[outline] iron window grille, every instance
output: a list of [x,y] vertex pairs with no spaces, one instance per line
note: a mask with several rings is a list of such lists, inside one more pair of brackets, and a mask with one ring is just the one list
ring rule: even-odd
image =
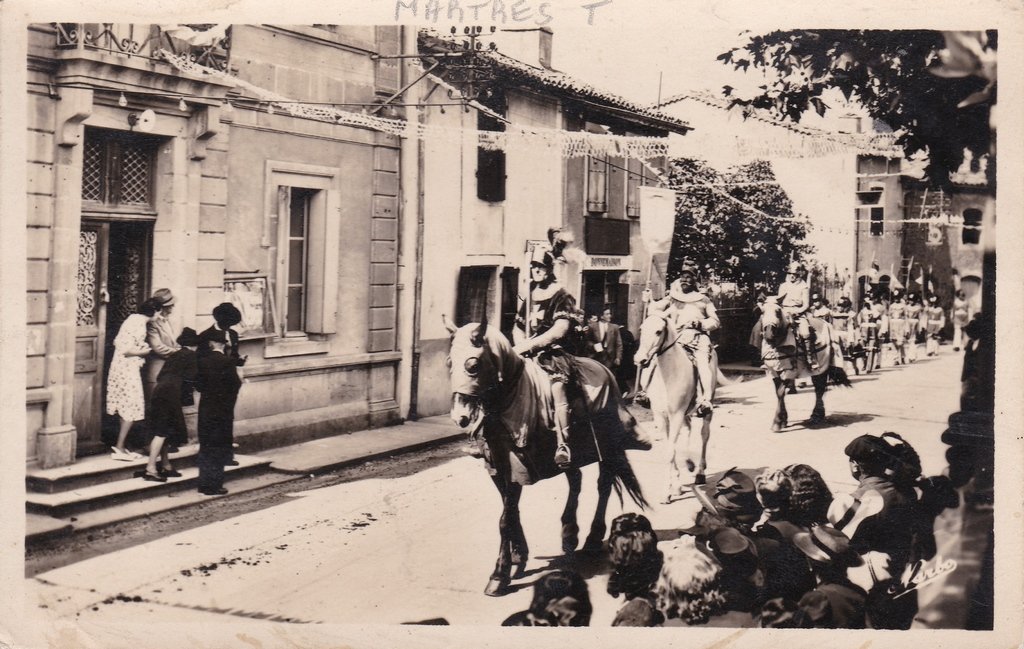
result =
[[84,202],[106,207],[151,210],[153,206],[155,156],[158,144],[157,140],[119,132],[87,129],[83,152],[82,185],[81,197]]

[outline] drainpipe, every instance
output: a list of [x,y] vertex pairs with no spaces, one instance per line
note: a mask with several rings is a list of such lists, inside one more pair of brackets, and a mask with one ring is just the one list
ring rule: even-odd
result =
[[[418,393],[422,297],[423,235],[424,212],[422,199],[424,190],[423,173],[424,146],[420,139],[403,138],[400,144],[400,180],[402,201],[400,247],[400,280],[399,311],[409,317],[400,319],[402,361],[400,369],[400,388],[402,416],[410,421],[418,419]],[[402,54],[409,55],[418,52],[417,28],[413,26],[401,26]],[[420,93],[416,85],[406,91],[407,119],[411,119],[408,112],[415,111],[415,119],[423,123],[422,108],[416,106]],[[403,84],[420,75],[413,63],[417,59],[403,59]],[[415,222],[410,218],[415,213]],[[411,296],[408,288],[412,287]]]

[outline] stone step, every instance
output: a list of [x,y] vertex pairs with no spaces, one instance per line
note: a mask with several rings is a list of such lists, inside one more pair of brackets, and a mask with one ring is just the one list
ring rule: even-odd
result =
[[[74,464],[48,469],[27,469],[26,474],[26,490],[31,493],[54,494],[133,478],[135,472],[146,467],[147,459],[142,459],[128,462],[112,460],[108,454],[79,458]],[[171,462],[176,470],[193,467],[198,450],[198,444],[183,445],[178,452],[168,454]]]
[[[171,478],[162,483],[145,481],[141,478],[133,477],[52,493],[29,492],[26,496],[26,510],[30,513],[46,515],[55,518],[64,518],[83,512],[90,511],[185,490],[196,490],[198,481],[198,469],[194,467],[175,467],[184,475],[180,478]],[[240,465],[225,467],[226,481],[242,476],[265,470],[270,466],[271,459],[240,455],[235,456]],[[144,470],[146,464],[142,463],[133,470]]]

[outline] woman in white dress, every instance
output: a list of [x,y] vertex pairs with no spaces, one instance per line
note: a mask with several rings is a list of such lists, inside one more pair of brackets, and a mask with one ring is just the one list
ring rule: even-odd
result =
[[143,303],[135,314],[130,315],[122,324],[114,341],[114,352],[107,381],[106,411],[108,415],[117,415],[121,418],[118,437],[111,454],[112,460],[125,461],[143,459],[143,455],[125,450],[125,442],[132,425],[145,418],[145,400],[141,370],[152,348],[147,343],[147,326],[160,312],[162,304],[151,299]]

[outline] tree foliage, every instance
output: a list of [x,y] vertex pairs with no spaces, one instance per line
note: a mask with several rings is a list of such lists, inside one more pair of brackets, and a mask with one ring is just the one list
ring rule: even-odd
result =
[[[702,268],[710,267],[720,281],[731,281],[748,287],[761,282],[774,287],[783,279],[785,267],[792,258],[803,260],[814,251],[806,242],[807,221],[794,215],[792,202],[777,181],[769,163],[757,161],[721,172],[698,160],[676,158],[670,162],[669,186],[677,192],[675,231],[668,266],[668,279],[674,279],[678,275],[683,259],[692,259]],[[747,204],[775,218],[766,218],[741,204]]]
[[[928,157],[927,175],[934,184],[943,186],[965,160],[965,151],[970,151],[976,161],[990,152],[991,134],[989,122],[990,108],[995,102],[995,79],[996,31],[952,34],[926,30],[828,30],[812,31],[794,30],[752,36],[746,44],[719,55],[718,59],[739,69],[760,68],[777,72],[776,79],[760,87],[761,93],[751,97],[734,97],[733,103],[773,112],[778,116],[798,122],[809,109],[824,116],[828,89],[836,88],[849,100],[856,100],[866,108],[870,116],[901,134],[897,141],[908,157],[923,151]],[[728,97],[734,90],[728,86],[722,90]]]

